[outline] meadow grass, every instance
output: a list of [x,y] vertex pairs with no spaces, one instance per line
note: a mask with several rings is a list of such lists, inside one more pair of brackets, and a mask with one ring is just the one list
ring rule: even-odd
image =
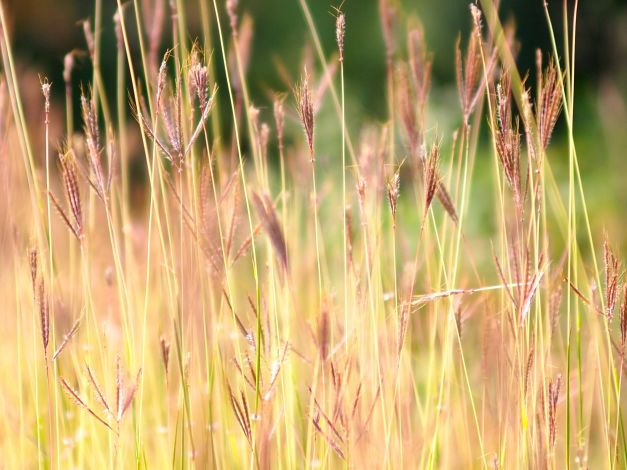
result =
[[[381,39],[385,46],[387,119],[384,123],[347,122],[345,71],[352,59],[345,49],[351,24],[349,10],[334,8],[336,50],[325,52],[306,0],[298,0],[313,49],[292,72],[296,78],[257,104],[249,92],[253,21],[235,1],[116,1],[116,72],[102,70],[102,0],[95,0],[93,19],[83,21],[86,54],[93,67],[91,82],[72,88],[77,50],[65,55],[62,85],[41,78],[42,122],[27,121],[23,107],[24,88],[15,66],[5,3],[0,4],[2,80],[0,91],[3,199],[2,206],[2,369],[0,453],[5,468],[625,468],[627,461],[622,379],[627,371],[627,285],[609,234],[596,234],[590,222],[574,133],[577,7],[564,4],[563,18],[552,18],[545,4],[550,51],[537,51],[536,71],[517,70],[515,29],[501,20],[492,0],[469,5],[470,33],[452,51],[459,101],[454,132],[440,134],[429,108],[432,60],[422,27],[390,0],[379,0]],[[552,152],[550,137],[561,119],[566,146]],[[199,14],[203,37],[190,39],[186,17]],[[63,128],[63,142],[50,142],[52,125]],[[554,163],[567,166],[567,181],[557,179]],[[115,96],[107,96],[104,80],[114,79]],[[65,106],[53,99],[55,88],[62,86]],[[556,37],[553,22],[560,21],[564,37]],[[144,178],[132,174],[137,164],[143,168]]]

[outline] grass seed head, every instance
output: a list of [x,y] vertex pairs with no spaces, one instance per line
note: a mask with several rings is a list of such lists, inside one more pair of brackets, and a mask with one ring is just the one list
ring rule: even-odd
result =
[[624,356],[625,352],[625,348],[627,343],[627,282],[623,287],[623,301],[621,305],[620,314],[620,331],[621,347],[621,351]]
[[36,284],[38,273],[38,252],[36,247],[32,247],[29,252],[29,263],[33,293],[35,293],[36,289]]
[[166,377],[167,377],[168,373],[169,362],[170,352],[170,344],[163,335],[160,339],[160,344],[161,356],[163,364]]
[[63,79],[65,84],[66,90],[66,94],[71,94],[72,80],[72,72],[74,67],[75,59],[75,52],[71,51],[64,56],[64,60]]
[[64,154],[60,152],[59,156],[59,160],[62,172],[63,181],[74,222],[71,222],[54,198],[52,199],[63,218],[77,238],[81,240],[84,236],[81,199],[78,180],[76,164],[73,153],[71,150]]
[[557,431],[557,406],[560,392],[562,377],[559,373],[556,378],[548,383],[548,399],[549,405],[548,409],[549,413],[549,441],[552,448],[555,446],[556,435]]
[[396,13],[395,8],[390,4],[390,0],[379,0],[379,13],[383,37],[386,51],[387,62],[391,64],[395,49],[394,34],[394,24]]
[[[416,97],[416,105],[420,114],[424,114],[424,110],[426,106],[427,97],[430,87],[431,81],[432,59],[427,50],[424,34],[422,27],[416,27],[408,33],[407,42],[409,61]],[[424,122],[424,117],[420,115],[420,119]]]
[[425,212],[428,210],[439,186],[440,182],[438,171],[439,163],[439,148],[437,144],[433,144],[426,160],[423,165],[423,171],[425,198]]
[[46,77],[41,82],[41,88],[44,99],[45,124],[49,124],[50,103],[51,89],[51,84]]
[[612,319],[617,301],[620,288],[619,282],[620,282],[619,262],[609,245],[606,234],[604,242],[605,281],[605,314],[609,323]]
[[238,4],[238,0],[226,0],[226,9],[229,20],[232,33],[236,37],[238,33],[238,15],[237,10]]
[[91,28],[91,24],[89,19],[82,20],[83,33],[85,37],[86,42],[89,55],[93,63],[96,57],[95,52],[95,40],[94,35]]
[[40,280],[38,288],[38,299],[40,318],[41,330],[44,352],[46,352],[48,347],[49,341],[50,329],[49,306],[48,298],[46,293],[44,284],[43,280]]
[[399,195],[400,183],[400,178],[399,173],[400,172],[396,171],[391,179],[388,183],[387,193],[388,197],[388,201],[390,206],[394,223],[396,223],[397,204]]
[[344,61],[344,43],[345,29],[346,25],[344,13],[340,12],[339,13],[336,19],[336,39],[338,47],[339,55],[339,61],[342,62]]
[[194,94],[198,97],[200,108],[203,109],[206,107],[208,100],[208,74],[207,67],[200,62],[198,58],[198,51],[192,51],[192,64],[190,67],[188,74],[189,78],[188,78],[190,94],[192,98]]
[[497,108],[497,120],[495,132],[495,144],[498,156],[504,171],[508,184],[513,192],[516,205],[519,206],[522,202],[522,195],[520,169],[520,134],[518,121],[512,125],[511,108],[511,88],[509,74],[504,74],[503,78],[497,86],[496,92]]
[[304,130],[310,155],[310,160],[314,162],[314,111],[311,92],[309,82],[309,76],[306,69],[300,82],[294,90],[298,111]]
[[279,150],[280,154],[284,153],[283,152],[284,144],[284,125],[285,119],[284,98],[276,96],[273,102],[273,112],[277,135]]

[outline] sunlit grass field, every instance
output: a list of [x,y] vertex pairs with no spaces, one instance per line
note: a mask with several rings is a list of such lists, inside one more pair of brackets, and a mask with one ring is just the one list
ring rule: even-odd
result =
[[[373,37],[385,47],[386,90],[387,116],[383,122],[360,121],[346,103],[345,69],[352,62],[344,47],[352,17],[341,5],[328,5],[335,28],[335,48],[325,51],[306,0],[298,0],[307,37],[302,61],[281,72],[286,85],[254,103],[249,92],[254,20],[233,0],[146,2],[118,0],[115,18],[104,18],[102,0],[94,0],[93,16],[82,24],[86,41],[64,57],[63,83],[28,83],[17,69],[5,2],[1,3],[0,168],[1,193],[0,344],[0,468],[432,468],[627,468],[627,436],[624,428],[627,327],[627,288],[619,243],[624,223],[608,221],[600,231],[597,198],[612,191],[610,183],[596,188],[580,165],[576,93],[577,1],[556,17],[545,10],[550,49],[537,52],[534,70],[518,70],[516,31],[490,0],[464,6],[470,27],[448,59],[455,64],[457,96],[448,109],[434,112],[430,101],[432,58],[422,25],[390,0],[381,0]],[[102,70],[102,25],[116,28],[116,70]],[[77,60],[92,62],[92,78],[76,88],[73,80]],[[190,38],[187,16],[199,15],[203,35]],[[40,108],[41,120],[28,119],[24,106]],[[60,142],[51,136],[51,129],[63,129]]]

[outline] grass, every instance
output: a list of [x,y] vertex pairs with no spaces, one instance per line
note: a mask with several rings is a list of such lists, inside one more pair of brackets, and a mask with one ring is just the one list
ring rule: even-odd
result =
[[[563,39],[555,36],[552,18],[545,7],[551,51],[538,51],[536,71],[517,70],[515,32],[489,0],[470,5],[468,38],[460,38],[454,55],[459,107],[451,111],[458,128],[441,135],[428,108],[432,61],[421,26],[404,18],[396,3],[380,0],[381,38],[385,46],[387,121],[377,124],[350,122],[344,75],[352,60],[344,48],[351,15],[340,6],[334,9],[336,51],[325,52],[306,0],[299,1],[314,52],[291,72],[303,78],[257,104],[248,93],[251,22],[236,2],[119,2],[115,19],[117,71],[102,71],[102,1],[95,0],[93,22],[82,23],[93,76],[77,90],[71,87],[76,50],[64,57],[64,105],[54,100],[56,85],[41,77],[42,122],[27,121],[22,105],[27,91],[16,72],[4,4],[0,5],[2,64],[2,178],[5,183],[2,288],[3,324],[0,453],[7,468],[175,467],[189,468],[624,468],[627,464],[624,418],[627,329],[627,285],[610,234],[596,233],[586,201],[574,130],[577,3],[562,12]],[[204,37],[189,39],[185,19],[199,13]],[[559,121],[567,143],[553,151],[551,138]],[[64,127],[63,144],[51,142],[51,127]],[[115,96],[106,96],[104,81],[114,77]],[[147,179],[133,177],[132,167],[142,163]],[[364,126],[360,138],[350,131]]]

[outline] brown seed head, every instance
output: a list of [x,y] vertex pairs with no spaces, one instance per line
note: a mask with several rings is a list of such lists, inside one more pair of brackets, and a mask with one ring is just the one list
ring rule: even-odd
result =
[[433,144],[426,160],[423,165],[423,174],[425,190],[425,212],[428,210],[439,186],[440,182],[438,171],[439,161],[439,148],[437,144]]
[[608,322],[612,319],[617,301],[618,297],[618,292],[620,288],[619,283],[620,274],[619,271],[619,261],[611,249],[606,236],[604,243],[605,278],[605,286],[606,290],[605,295],[605,312]]
[[33,293],[35,293],[35,291],[38,269],[38,256],[37,247],[32,247],[29,253],[29,262],[31,274],[31,278]]
[[268,142],[269,144],[270,127],[266,122],[262,122],[261,127],[259,134],[259,142],[260,146],[261,154],[265,161],[267,156]]
[[208,99],[208,74],[207,67],[201,64],[198,58],[197,50],[192,53],[192,64],[189,70],[188,77],[189,75],[189,84],[191,99],[195,93],[198,98],[201,109],[206,107]]
[[344,47],[345,25],[346,27],[345,21],[345,17],[344,13],[340,12],[337,17],[336,22],[336,38],[338,46],[339,56],[339,61],[342,62],[344,61]]
[[393,174],[392,180],[388,182],[388,186],[387,190],[388,200],[392,214],[393,221],[396,222],[397,205],[399,193],[400,183],[400,179],[399,172],[397,171]]
[[166,52],[160,65],[157,79],[156,96],[157,110],[161,104],[161,100],[166,85],[167,77],[167,61],[169,56]]
[[277,138],[279,147],[279,151],[282,155],[283,151],[283,144],[284,146],[283,138],[284,126],[285,114],[283,100],[282,98],[276,97],[274,100],[273,108],[275,124],[277,133]]
[[119,11],[117,11],[113,16],[117,48],[118,52],[124,51],[124,38]]
[[395,48],[394,39],[394,28],[395,10],[390,4],[390,0],[379,0],[379,12],[381,21],[381,25],[386,51],[387,62],[391,64],[391,63]]
[[320,359],[323,363],[325,361],[328,355],[329,335],[329,315],[328,306],[326,300],[323,300],[323,303],[318,321],[318,328],[317,337]]
[[80,323],[80,317],[74,323],[70,329],[65,335],[61,343],[57,348],[52,357],[53,362],[64,349],[77,331]]
[[95,183],[94,185],[99,196],[104,199],[107,192],[107,179],[103,172],[101,161],[101,156],[100,135],[94,101],[83,94],[81,96],[81,107],[85,140],[87,145],[89,160],[89,165],[91,172],[95,177]]
[[495,132],[495,142],[498,156],[503,168],[508,183],[514,194],[514,198],[517,205],[521,204],[520,150],[520,137],[518,121],[512,126],[511,109],[511,102],[510,79],[506,73],[497,86],[496,94],[497,102],[497,120]]
[[419,113],[420,124],[424,126],[424,110],[431,80],[432,59],[428,53],[422,28],[418,27],[411,30],[408,34],[407,40],[409,60],[416,96],[416,100]]
[[482,16],[481,12],[477,6],[473,3],[471,3],[470,6],[471,15],[473,20],[474,32],[479,34],[479,39],[481,38],[480,33],[481,35],[482,25]]
[[623,301],[621,306],[620,317],[620,325],[621,347],[621,351],[623,355],[625,352],[625,347],[627,343],[627,284],[624,284],[623,289]]
[[276,252],[280,262],[284,269],[287,269],[288,261],[288,256],[287,247],[281,226],[275,209],[270,198],[267,194],[261,194],[253,193],[253,204],[261,219],[264,228]]
[[49,340],[49,305],[47,296],[45,291],[44,283],[42,279],[39,284],[38,293],[38,298],[40,317],[41,329],[44,352],[47,351]]
[[44,98],[45,124],[49,124],[50,102],[51,88],[51,84],[46,77],[41,81],[41,87]]
[[400,64],[396,71],[396,93],[401,122],[405,131],[407,137],[410,154],[413,156],[417,155],[419,146],[421,139],[421,130],[418,125],[417,120],[416,105],[408,77],[407,68]]
[[74,56],[75,54],[73,50],[64,56],[64,63],[63,78],[67,88],[71,86],[71,76],[74,64]]
[[465,59],[463,61],[459,37],[456,46],[456,77],[462,113],[466,124],[473,111],[483,88],[483,83],[480,79],[482,67],[481,54],[482,40],[480,22],[478,25],[476,20],[474,10],[470,10],[473,15],[473,29],[470,34]]
[[83,229],[81,200],[78,182],[76,164],[72,151],[70,151],[64,154],[59,154],[59,159],[62,170],[63,179],[67,197],[69,202],[72,214],[74,218],[74,223],[71,228],[73,228],[76,235],[79,239],[82,239],[84,235]]
[[358,198],[360,211],[362,215],[362,223],[365,223],[365,202],[366,195],[365,193],[367,185],[365,178],[361,175],[358,179],[357,185]]
[[346,239],[346,251],[345,255],[347,259],[347,265],[352,266],[352,250],[353,252],[352,243],[352,214],[350,206],[345,206],[345,224],[344,228]]
[[538,115],[537,119],[541,145],[543,150],[546,150],[555,125],[561,111],[562,103],[562,94],[561,81],[553,60],[551,60],[547,66],[542,79],[541,88],[538,99],[537,110]]
[[557,422],[556,418],[557,412],[557,407],[562,379],[561,374],[558,374],[555,380],[549,382],[548,388],[549,420],[549,439],[551,447],[554,447],[555,443],[556,435]]
[[228,18],[229,16],[231,30],[233,35],[237,37],[238,27],[237,29],[238,17],[237,12],[238,0],[226,0],[226,7]]
[[297,86],[294,91],[297,104],[297,108],[301,119],[310,153],[310,160],[314,162],[314,114],[312,98],[309,83],[309,76],[306,70],[305,71],[302,80]]
[[89,55],[93,62],[95,59],[95,41],[93,33],[91,29],[91,25],[89,19],[87,19],[82,22],[83,30],[86,42]]
[[161,355],[164,367],[165,373],[166,377],[168,373],[169,360],[170,350],[170,344],[164,336],[163,335],[160,339],[160,341]]

